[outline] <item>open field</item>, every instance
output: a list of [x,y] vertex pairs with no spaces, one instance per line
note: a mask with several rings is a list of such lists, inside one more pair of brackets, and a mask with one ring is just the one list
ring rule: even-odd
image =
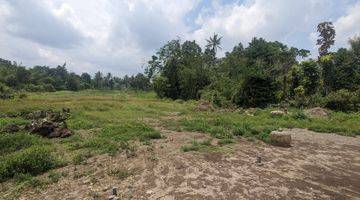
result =
[[[25,133],[0,134],[0,199],[107,199],[111,194],[112,187],[117,187],[120,199],[272,199],[360,199],[360,177],[360,138],[360,113],[350,113],[332,112],[329,117],[319,118],[308,118],[301,110],[291,109],[286,116],[271,117],[269,112],[279,108],[239,110],[220,110],[196,112],[197,101],[177,101],[157,99],[154,93],[91,91],[76,92],[32,93],[25,99],[0,100],[0,114],[12,115],[38,110],[70,108],[70,116],[66,124],[75,133],[67,138],[47,139]],[[280,128],[291,133],[293,140],[292,148],[273,147],[266,143],[270,132]],[[2,117],[0,121],[0,129],[9,123],[26,124],[28,120],[18,117]],[[254,162],[259,155],[263,159],[262,165],[258,165]],[[35,172],[22,169],[32,165]],[[41,162],[33,163],[40,158]],[[22,162],[29,162],[22,166]]]

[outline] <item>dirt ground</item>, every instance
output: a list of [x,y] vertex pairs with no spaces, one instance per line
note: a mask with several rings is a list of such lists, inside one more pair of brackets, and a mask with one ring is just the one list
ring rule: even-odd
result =
[[[360,137],[348,137],[332,134],[316,133],[302,129],[291,129],[284,131],[291,133],[293,140],[292,147],[288,148],[274,147],[263,143],[239,139],[234,144],[230,144],[216,151],[184,152],[179,151],[182,145],[191,143],[194,139],[203,140],[208,138],[207,134],[192,132],[178,132],[166,129],[155,122],[151,123],[159,130],[165,138],[154,140],[150,146],[140,144],[137,148],[135,157],[127,158],[124,153],[112,157],[104,155],[94,157],[89,159],[86,165],[69,166],[56,170],[66,172],[70,175],[61,178],[59,182],[48,186],[41,190],[32,190],[23,191],[20,199],[46,200],[51,199],[109,199],[113,187],[117,187],[119,199],[243,199],[360,199]],[[107,173],[115,169],[127,170],[131,175],[122,180]],[[262,165],[256,164],[257,155],[262,158]]]

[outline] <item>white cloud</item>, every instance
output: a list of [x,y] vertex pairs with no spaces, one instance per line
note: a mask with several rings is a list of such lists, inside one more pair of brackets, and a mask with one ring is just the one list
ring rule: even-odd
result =
[[[251,0],[226,2],[218,0],[210,2],[203,0],[92,0],[0,0],[0,57],[12,60],[21,61],[27,66],[40,65],[46,65],[55,66],[66,61],[70,70],[78,73],[85,72],[93,73],[98,70],[118,75],[131,74],[142,71],[141,65],[159,48],[166,42],[179,36],[183,39],[195,40],[203,46],[206,39],[214,33],[218,33],[223,36],[223,49],[227,51],[240,42],[246,44],[254,36],[263,37],[269,40],[278,40],[300,48],[308,48],[316,52],[313,41],[316,36],[313,32],[318,22],[328,20],[334,20],[337,31],[337,38],[347,38],[342,41],[338,40],[339,45],[343,45],[346,39],[358,31],[359,17],[359,4],[349,9],[347,13],[338,16],[334,15],[333,11],[346,13],[340,10],[354,3],[345,0],[341,2],[334,0],[306,0],[302,1],[288,0]],[[188,14],[192,12],[190,20]],[[312,32],[312,38],[308,38]]]
[[346,46],[347,43],[350,37],[351,38],[355,36],[355,35],[360,36],[360,2],[352,7],[350,7],[346,14],[338,19],[334,24],[336,31],[336,46],[340,47],[342,46]]

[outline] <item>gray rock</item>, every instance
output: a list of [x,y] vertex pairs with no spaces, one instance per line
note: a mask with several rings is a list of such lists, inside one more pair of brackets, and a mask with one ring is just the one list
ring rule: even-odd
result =
[[269,135],[270,143],[275,146],[286,147],[291,147],[291,135],[288,133],[277,131],[272,131]]
[[270,112],[271,117],[275,117],[282,116],[286,114],[284,111],[279,110],[275,110]]

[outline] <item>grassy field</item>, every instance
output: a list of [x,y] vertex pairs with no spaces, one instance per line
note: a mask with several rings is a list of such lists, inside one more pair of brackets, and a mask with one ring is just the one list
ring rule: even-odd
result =
[[[233,142],[234,138],[242,136],[254,140],[258,139],[267,142],[268,134],[273,130],[281,128],[306,128],[318,132],[336,133],[351,136],[360,135],[360,113],[350,113],[332,112],[329,118],[308,118],[301,110],[290,109],[288,115],[277,117],[270,117],[270,111],[277,108],[243,110],[241,109],[231,112],[218,109],[212,112],[195,112],[197,101],[177,101],[157,99],[154,93],[110,91],[84,91],[76,92],[30,93],[26,99],[0,100],[0,114],[16,114],[35,110],[50,109],[59,110],[63,108],[70,108],[71,114],[67,122],[68,126],[74,133],[71,137],[60,139],[47,139],[34,135],[30,135],[24,132],[13,134],[0,133],[0,182],[9,181],[17,182],[17,188],[30,185],[39,186],[57,181],[63,174],[51,174],[45,179],[37,179],[33,177],[51,169],[71,164],[75,165],[84,164],[89,157],[101,154],[114,155],[123,151],[131,153],[136,146],[132,141],[139,141],[139,144],[148,145],[153,140],[163,136],[145,121],[150,119],[159,121],[162,126],[179,131],[195,131],[202,132],[218,139],[220,145],[226,145]],[[8,123],[15,123],[21,125],[28,123],[28,121],[19,117],[14,118],[0,118],[0,129]],[[194,141],[192,145],[182,147],[179,151],[195,151],[210,144],[210,140],[200,143]]]

